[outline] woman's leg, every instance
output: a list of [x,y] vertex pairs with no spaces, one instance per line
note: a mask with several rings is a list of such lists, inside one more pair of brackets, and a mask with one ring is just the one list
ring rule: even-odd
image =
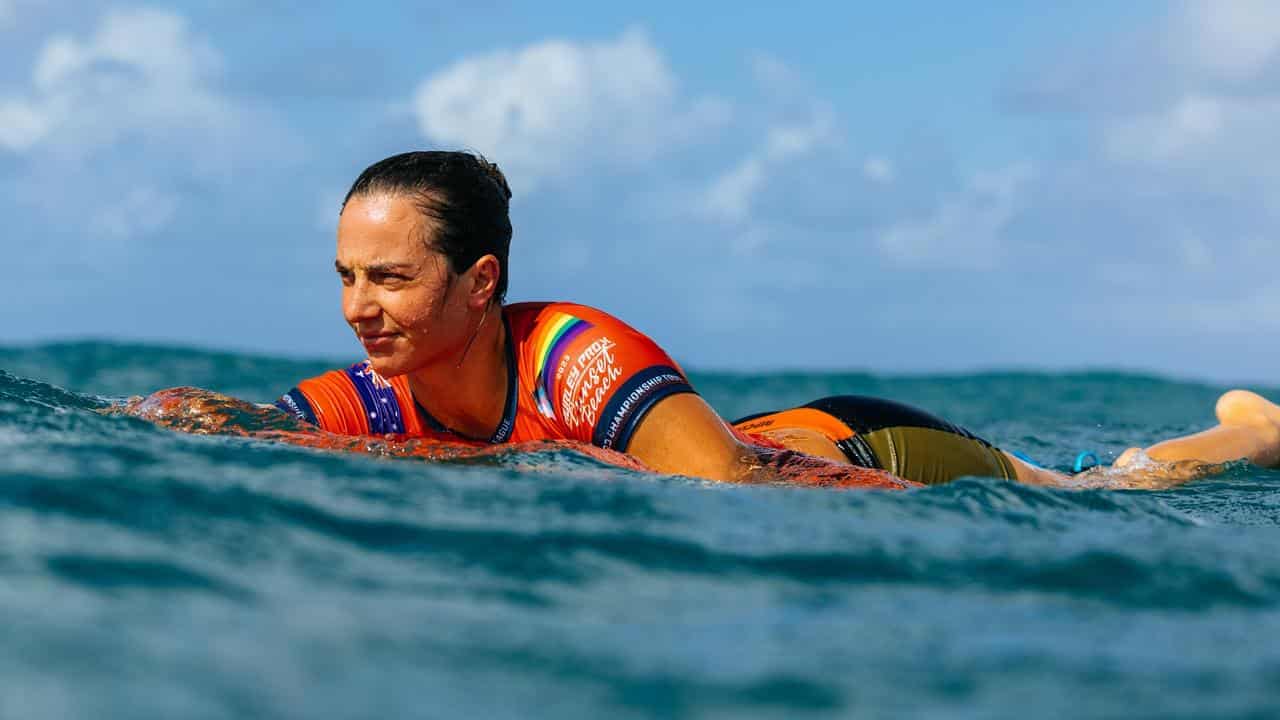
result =
[[[1220,425],[1195,434],[1163,441],[1146,449],[1132,448],[1121,454],[1111,468],[1083,475],[1106,476],[1110,487],[1165,487],[1219,472],[1221,463],[1243,459],[1262,467],[1280,467],[1280,406],[1250,391],[1233,390],[1221,395],[1214,409]],[[1048,469],[1035,467],[1005,452],[1019,482],[1038,485],[1079,485],[1067,475]],[[1135,468],[1128,482],[1123,471],[1144,455],[1158,464]]]
[[[1165,488],[1221,471],[1220,463],[1244,458],[1263,467],[1280,467],[1280,407],[1250,391],[1234,390],[1224,394],[1215,406],[1220,425],[1196,434],[1164,441],[1145,450],[1133,448],[1122,454],[1110,468],[1102,466],[1073,477],[1063,473],[1031,465],[976,438],[959,428],[909,406],[871,398],[840,396],[816,401],[798,410],[817,409],[841,422],[842,435],[805,427],[808,417],[775,425],[772,420],[798,411],[771,413],[741,420],[734,424],[744,431],[769,435],[794,450],[838,460],[843,454],[852,464],[881,468],[924,483],[941,483],[962,474],[1012,478],[1026,484],[1070,487]],[[860,461],[851,456],[846,446],[856,440],[873,462]],[[1130,464],[1144,454],[1156,463]],[[983,464],[982,457],[998,457],[1006,462]]]
[[1015,471],[1015,479],[1021,483],[1034,485],[1053,486],[1062,485],[1070,476],[1050,469],[1034,466],[1007,452],[1001,451]]
[[1156,462],[1169,463],[1184,461],[1196,461],[1209,464],[1245,459],[1261,467],[1280,467],[1280,407],[1255,393],[1243,390],[1232,390],[1222,395],[1216,403],[1215,412],[1220,424],[1204,431],[1187,436],[1163,441],[1143,451],[1137,448],[1130,448],[1116,460],[1114,467],[1125,467],[1143,452]]

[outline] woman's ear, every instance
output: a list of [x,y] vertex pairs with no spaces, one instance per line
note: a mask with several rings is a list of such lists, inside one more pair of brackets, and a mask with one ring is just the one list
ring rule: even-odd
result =
[[477,308],[483,307],[489,304],[496,292],[500,278],[501,266],[495,255],[487,254],[476,261],[468,272],[471,276],[472,285],[469,294],[469,304]]

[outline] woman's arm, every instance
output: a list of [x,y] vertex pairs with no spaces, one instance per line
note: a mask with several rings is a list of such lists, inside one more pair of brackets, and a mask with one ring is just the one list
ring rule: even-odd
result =
[[699,395],[684,393],[661,399],[638,424],[626,451],[657,472],[686,475],[719,481],[742,483],[781,483],[839,487],[873,487],[898,489],[919,486],[883,471],[858,467],[791,451],[758,447],[739,442],[727,425]]

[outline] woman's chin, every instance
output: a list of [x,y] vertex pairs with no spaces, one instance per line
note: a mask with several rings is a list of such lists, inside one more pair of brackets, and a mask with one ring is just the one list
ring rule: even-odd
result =
[[368,357],[370,368],[380,376],[386,379],[402,375],[410,371],[410,368],[405,367],[403,360],[390,355],[384,355],[372,354]]

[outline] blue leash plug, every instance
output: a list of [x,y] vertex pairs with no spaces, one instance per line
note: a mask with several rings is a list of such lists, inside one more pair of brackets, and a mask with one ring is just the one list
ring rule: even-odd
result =
[[[1101,464],[1097,455],[1093,452],[1089,451],[1079,453],[1075,459],[1073,468],[1075,473],[1080,473],[1087,469],[1097,466]],[[1087,466],[1084,463],[1089,460],[1093,460],[1091,464]]]

